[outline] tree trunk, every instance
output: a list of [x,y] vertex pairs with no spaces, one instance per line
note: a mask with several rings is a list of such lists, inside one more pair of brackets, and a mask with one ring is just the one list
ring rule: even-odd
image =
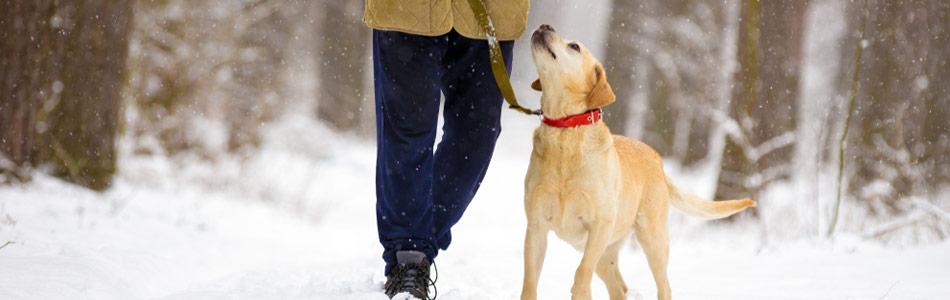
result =
[[33,159],[37,109],[43,104],[44,99],[43,95],[50,94],[52,89],[47,76],[41,76],[51,62],[51,51],[37,51],[37,49],[49,49],[52,28],[48,25],[49,10],[53,7],[53,1],[0,1],[0,37],[4,42],[0,44],[0,101],[0,175],[11,176],[23,180],[27,179],[29,167]]
[[605,107],[606,116],[604,120],[613,133],[624,135],[630,134],[627,129],[629,124],[630,110],[636,86],[634,80],[635,64],[637,55],[636,38],[636,5],[633,1],[614,0],[612,6],[608,36],[606,40],[606,58],[603,65],[605,66],[608,80],[618,100],[612,105]]
[[342,0],[340,1],[325,1],[325,14],[322,21],[322,38],[318,41],[321,50],[317,56],[317,67],[319,80],[317,106],[317,116],[337,130],[357,130],[366,125],[361,123],[363,111],[361,110],[362,104],[368,97],[364,89],[364,80],[367,67],[368,42],[370,31],[362,22],[363,0]]
[[10,142],[4,142],[3,150],[17,165],[24,166],[50,163],[53,174],[75,183],[99,190],[108,187],[116,167],[115,150],[120,93],[123,86],[128,35],[131,17],[131,0],[115,1],[96,0],[82,1],[45,1],[41,0],[0,4],[5,15],[1,26],[6,43],[3,47],[3,84],[0,90],[4,95],[15,95],[10,98],[4,97],[2,107],[12,107],[10,123],[6,121],[7,112],[3,111],[3,138],[11,137]]
[[806,4],[806,0],[784,1],[747,0],[742,5],[737,59],[740,66],[736,73],[732,101],[729,108],[729,116],[736,122],[738,129],[730,134],[724,150],[715,199],[731,199],[747,197],[758,198],[760,192],[773,181],[786,178],[790,175],[795,125],[801,54],[802,27]]

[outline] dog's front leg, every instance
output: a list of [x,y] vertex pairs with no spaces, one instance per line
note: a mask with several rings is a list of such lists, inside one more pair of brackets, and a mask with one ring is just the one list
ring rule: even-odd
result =
[[533,300],[537,299],[537,286],[546,251],[547,241],[548,229],[539,224],[535,223],[527,226],[524,248],[524,278],[521,300]]
[[606,248],[609,241],[610,230],[610,226],[609,222],[599,221],[594,220],[591,225],[588,234],[588,238],[581,263],[575,274],[574,284],[572,288],[572,300],[591,300],[591,292],[590,287],[593,274],[596,266]]

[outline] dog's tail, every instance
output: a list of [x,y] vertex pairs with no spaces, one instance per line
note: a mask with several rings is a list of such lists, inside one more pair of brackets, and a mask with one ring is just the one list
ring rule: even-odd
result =
[[756,202],[747,198],[738,200],[716,201],[708,201],[681,189],[674,184],[671,178],[667,174],[666,179],[670,192],[670,199],[673,207],[684,213],[693,217],[710,220],[724,218],[736,213],[748,207],[752,207],[756,206]]

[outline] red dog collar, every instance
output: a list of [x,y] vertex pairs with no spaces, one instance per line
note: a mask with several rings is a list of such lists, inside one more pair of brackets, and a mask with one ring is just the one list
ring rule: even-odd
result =
[[601,119],[601,108],[596,108],[577,115],[573,115],[557,119],[551,119],[546,116],[543,117],[543,122],[547,125],[560,128],[571,128],[580,126],[593,124],[597,122]]

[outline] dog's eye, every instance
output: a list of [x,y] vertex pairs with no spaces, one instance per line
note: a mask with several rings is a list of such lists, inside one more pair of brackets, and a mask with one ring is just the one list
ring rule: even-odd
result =
[[570,43],[568,46],[572,49],[576,51],[579,51],[580,49],[578,44],[574,43]]

